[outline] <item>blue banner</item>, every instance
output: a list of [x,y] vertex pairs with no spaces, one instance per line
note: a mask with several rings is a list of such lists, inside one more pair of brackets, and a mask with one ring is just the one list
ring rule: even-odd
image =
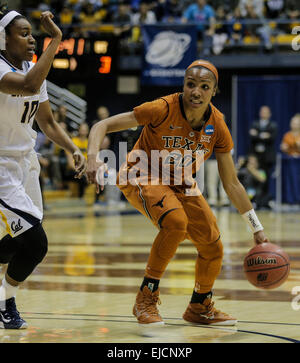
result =
[[295,204],[300,204],[300,176],[299,172],[300,168],[300,159],[294,157],[283,155],[282,158],[282,163],[281,167],[282,173],[282,203]]
[[147,85],[172,86],[182,85],[185,70],[197,57],[197,31],[196,26],[186,25],[167,25],[163,26],[151,25],[145,25],[141,27],[144,45],[144,51],[142,75],[141,80],[142,84]]

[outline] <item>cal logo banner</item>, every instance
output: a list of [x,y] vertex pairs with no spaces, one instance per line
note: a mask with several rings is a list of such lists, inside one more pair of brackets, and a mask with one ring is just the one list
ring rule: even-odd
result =
[[144,45],[144,55],[141,82],[146,85],[156,85],[173,86],[182,85],[185,70],[197,57],[197,33],[196,26],[186,25],[169,25],[163,26],[145,25],[141,27]]

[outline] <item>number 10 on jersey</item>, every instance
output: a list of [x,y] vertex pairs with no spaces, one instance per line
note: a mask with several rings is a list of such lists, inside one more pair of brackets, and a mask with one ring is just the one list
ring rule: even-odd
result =
[[28,101],[24,102],[24,111],[21,119],[21,123],[26,123],[28,124],[33,118],[38,109],[39,101],[33,101],[31,102]]

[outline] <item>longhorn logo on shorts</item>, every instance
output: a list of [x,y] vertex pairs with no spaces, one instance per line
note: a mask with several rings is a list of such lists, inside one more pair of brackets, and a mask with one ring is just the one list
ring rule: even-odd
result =
[[163,202],[166,196],[163,196],[163,198],[155,204],[154,203],[152,207],[156,206],[160,206],[158,207],[163,208]]
[[24,227],[21,224],[21,220],[19,219],[17,223],[17,225],[15,221],[14,220],[11,224],[11,228],[14,233],[16,233],[22,229]]

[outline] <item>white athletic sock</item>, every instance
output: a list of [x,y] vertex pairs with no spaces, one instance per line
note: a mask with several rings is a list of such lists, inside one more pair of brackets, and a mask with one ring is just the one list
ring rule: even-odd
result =
[[4,301],[16,296],[17,290],[18,290],[18,286],[13,286],[8,283],[4,277],[2,281],[2,285],[0,288],[0,301]]

